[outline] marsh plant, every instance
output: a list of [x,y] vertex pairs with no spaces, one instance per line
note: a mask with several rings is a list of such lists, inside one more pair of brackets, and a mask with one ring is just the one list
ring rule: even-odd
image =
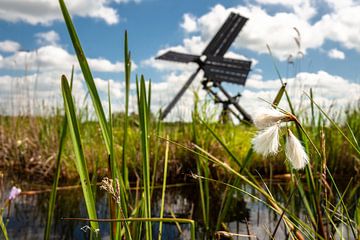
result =
[[[259,153],[265,156],[278,153],[279,145],[280,147],[279,138],[279,133],[281,129],[281,124],[288,122],[294,122],[300,126],[303,129],[295,116],[287,112],[281,112],[274,109],[266,109],[264,112],[260,113],[254,118],[254,122],[255,126],[261,130],[254,138],[252,141],[254,150]],[[286,138],[286,144],[285,151],[287,159],[289,160],[293,168],[297,170],[303,169],[308,162],[309,162],[309,158],[303,146],[300,142],[295,136],[289,128],[285,128],[287,129]]]

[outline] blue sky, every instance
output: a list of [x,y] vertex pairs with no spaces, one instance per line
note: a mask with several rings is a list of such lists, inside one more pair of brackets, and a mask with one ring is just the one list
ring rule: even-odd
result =
[[[277,0],[225,1],[201,0],[197,1],[165,0],[79,0],[66,2],[73,17],[74,22],[100,91],[102,96],[106,94],[108,80],[112,86],[113,109],[119,111],[123,110],[123,32],[128,29],[134,69],[134,73],[143,74],[153,82],[154,111],[167,104],[197,66],[170,63],[162,61],[154,60],[155,56],[168,50],[197,54],[201,52],[232,10],[250,18],[226,56],[236,58],[253,60],[253,67],[245,88],[227,84],[226,88],[233,93],[242,92],[241,104],[251,113],[259,106],[265,103],[258,98],[272,99],[280,85],[273,63],[265,45],[269,45],[282,76],[289,84],[290,94],[300,110],[306,107],[303,92],[313,88],[318,102],[325,106],[335,104],[342,107],[359,100],[360,90],[360,74],[358,65],[360,60],[360,2],[356,0]],[[0,110],[4,115],[27,111],[34,113],[43,113],[39,106],[61,106],[60,83],[60,75],[69,73],[73,63],[76,70],[75,97],[80,101],[85,97],[86,91],[58,5],[57,1],[44,1],[40,0],[22,1],[2,0],[0,5]],[[169,118],[174,119],[188,119],[193,102],[193,90],[198,91],[204,102],[207,96],[199,87],[200,75]],[[299,38],[301,46],[296,45],[294,38]],[[133,106],[137,105],[132,95]],[[299,36],[294,27],[300,32]]]

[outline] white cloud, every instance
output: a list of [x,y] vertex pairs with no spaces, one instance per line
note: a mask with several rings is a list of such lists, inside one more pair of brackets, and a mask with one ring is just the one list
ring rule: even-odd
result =
[[304,19],[311,19],[317,12],[312,0],[256,0],[258,3],[266,5],[281,5],[293,10],[294,13],[300,17]]
[[[302,113],[308,113],[306,109],[309,109],[309,100],[304,96],[304,92],[309,93],[311,87],[314,94],[314,100],[319,104],[326,109],[333,105],[335,110],[345,110],[343,108],[360,100],[360,84],[352,82],[339,76],[332,75],[324,71],[319,71],[315,73],[302,72],[297,74],[294,78],[282,79],[287,82],[287,88],[292,102],[296,108],[296,111]],[[245,109],[254,114],[254,110],[260,107],[266,107],[268,104],[259,98],[272,102],[278,91],[281,86],[280,80],[264,80],[261,75],[252,75],[248,78],[246,89],[243,91],[241,101]],[[285,98],[282,102],[282,107],[288,109],[288,108]]]
[[[306,54],[308,49],[318,49],[328,40],[336,42],[349,49],[355,49],[360,53],[360,27],[360,14],[360,2],[347,1],[325,0],[320,1],[302,0],[287,0],[283,1],[277,0],[256,0],[257,4],[249,4],[241,6],[226,8],[222,5],[218,4],[211,8],[209,12],[203,15],[198,17],[187,14],[184,14],[181,26],[186,30],[200,32],[191,38],[185,38],[182,45],[176,46],[177,49],[186,48],[185,41],[197,38],[202,44],[197,43],[194,48],[201,49],[200,45],[205,46],[216,33],[231,12],[236,12],[249,19],[232,46],[239,49],[244,48],[251,50],[257,53],[267,54],[268,50],[266,46],[269,45],[274,56],[284,61],[290,56],[295,57],[300,53]],[[282,10],[272,13],[268,13],[266,6],[275,4],[284,6],[286,10],[279,8]],[[330,11],[319,17],[317,10],[324,3],[329,6]],[[299,40],[300,46],[296,43],[295,38]],[[194,53],[196,51],[186,51]]]
[[18,51],[21,47],[21,45],[17,42],[9,40],[4,40],[6,41],[1,41],[0,44],[0,51],[5,52],[14,52]]
[[[6,57],[0,58],[0,69],[24,70],[26,66],[30,70],[36,71],[38,67],[43,71],[60,71],[65,72],[70,70],[72,65],[78,68],[78,63],[75,55],[71,54],[61,47],[53,45],[48,45],[39,48],[33,51],[19,51],[11,55]],[[118,61],[113,63],[106,59],[99,57],[101,58],[87,58],[91,69],[95,72],[122,72],[124,68],[122,63]],[[137,67],[134,63],[133,69]]]
[[[267,44],[270,46],[274,55],[282,60],[286,60],[290,54],[295,56],[301,51],[305,53],[308,48],[316,48],[323,44],[324,38],[319,34],[317,29],[312,27],[308,21],[292,12],[280,12],[270,15],[265,9],[260,6],[250,5],[231,8],[226,8],[218,4],[211,9],[208,13],[202,16],[197,19],[202,37],[208,41],[213,37],[227,17],[232,12],[237,12],[249,19],[243,28],[238,37],[232,45],[236,48],[246,48],[259,53],[268,53]],[[295,26],[301,34],[301,43],[300,50],[294,40],[295,37],[299,37],[294,29]]]
[[[10,76],[8,75],[0,76],[0,110],[1,114],[8,114],[12,115],[21,114],[52,114],[56,110],[61,109],[63,105],[63,99],[61,93],[61,83],[60,78],[62,73],[55,71],[47,71],[45,72],[29,74],[26,76]],[[105,110],[107,111],[108,107],[107,97],[108,93],[108,85],[110,82],[110,92],[113,105],[112,111],[120,111],[124,109],[124,82],[119,80],[96,78],[94,80]],[[89,98],[84,102],[87,91],[87,88],[81,72],[76,71],[74,75],[73,90],[72,90],[75,101],[81,109],[87,105],[91,106],[88,110],[90,115],[94,112]],[[134,111],[134,109],[135,104],[131,106],[130,111]],[[69,74],[66,74],[68,78],[69,80]]]
[[326,38],[333,41],[337,42],[349,49],[354,49],[360,52],[360,41],[359,37],[360,31],[359,24],[360,26],[360,15],[358,14],[360,10],[360,4],[358,1],[356,5],[355,2],[353,5],[340,8],[335,8],[334,12],[329,13],[322,16],[321,20],[320,20],[314,25],[319,28],[319,32]]
[[337,49],[332,49],[328,52],[328,56],[331,58],[336,59],[341,59],[341,60],[345,59],[345,53]]
[[[53,21],[57,21],[62,19],[61,13],[58,1],[50,0],[32,0],[24,1],[2,0],[0,3],[0,19],[11,22],[15,22],[22,21],[33,25],[38,24],[43,24],[47,25],[52,23]],[[119,16],[116,10],[108,5],[113,1],[111,0],[81,0],[73,1],[67,0],[65,1],[69,11],[73,16],[88,17],[100,19],[104,21],[108,24],[115,24],[119,22]],[[116,0],[113,2],[119,3],[130,2],[128,1]]]
[[194,32],[197,30],[197,24],[195,18],[195,17],[190,14],[187,13],[183,15],[183,21],[180,25],[185,31],[189,33]]
[[36,33],[35,36],[38,39],[36,40],[39,45],[57,45],[58,41],[59,43],[60,38],[57,32],[56,32],[52,30],[51,31],[45,32]]
[[[60,77],[61,73],[51,72],[44,72],[37,74],[32,74],[22,77],[16,77],[7,75],[3,76],[0,76],[0,112],[3,114],[48,114],[54,113],[54,108],[61,107],[63,102],[61,95]],[[80,102],[83,100],[86,93],[83,82],[78,80],[83,78],[81,75],[75,73],[73,87],[73,92],[76,92],[75,97],[75,101]]]

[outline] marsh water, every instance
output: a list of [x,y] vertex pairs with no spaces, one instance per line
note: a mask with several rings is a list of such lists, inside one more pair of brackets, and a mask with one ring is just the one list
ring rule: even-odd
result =
[[[0,184],[0,199],[2,204],[7,197],[11,186],[16,185],[20,186],[24,193],[12,202],[7,227],[10,239],[42,239],[47,215],[47,208],[49,196],[49,186],[34,185],[11,181],[5,181],[4,177]],[[269,239],[269,235],[274,229],[278,221],[278,216],[266,206],[243,194],[236,194],[233,203],[226,220],[230,232],[246,234],[249,232],[259,239]],[[86,222],[63,220],[64,217],[87,217],[81,188],[76,187],[57,191],[58,195],[51,235],[51,239],[87,239],[89,235]],[[197,239],[205,239],[206,235],[201,223],[202,217],[198,187],[195,182],[177,187],[169,187],[166,191],[166,197],[165,202],[166,206],[165,213],[168,217],[174,216],[184,218],[192,218],[198,222],[196,229]],[[180,224],[180,229],[175,224],[163,224],[163,239],[190,239],[190,227],[185,224]],[[99,218],[109,218],[108,197],[103,191],[97,188],[96,206]],[[210,200],[210,215],[212,224],[215,224],[221,198],[224,188],[217,186]],[[268,184],[277,199],[282,199],[290,195],[286,191],[287,181],[276,181]],[[154,217],[159,216],[161,197],[161,190],[154,190],[152,213]],[[297,207],[297,215],[306,220],[306,214],[299,199],[294,198],[293,204]],[[100,223],[100,232],[104,239],[109,239],[109,223]],[[276,239],[286,239],[286,232],[282,223],[276,233]],[[243,184],[242,188],[250,193],[254,193],[249,186]],[[153,235],[157,235],[158,224],[153,224]],[[8,210],[5,210],[4,218],[5,222]],[[43,190],[39,191],[28,191],[32,189]],[[343,225],[344,232],[349,231]],[[351,239],[351,235],[349,234],[347,239]]]

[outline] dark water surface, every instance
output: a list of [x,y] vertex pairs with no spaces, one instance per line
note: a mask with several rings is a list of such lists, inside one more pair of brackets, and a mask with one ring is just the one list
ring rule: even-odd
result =
[[[11,203],[10,215],[7,228],[10,239],[42,239],[47,215],[47,207],[50,192],[44,192],[31,193],[21,195]],[[242,194],[235,195],[232,207],[226,220],[230,232],[247,234],[248,230],[259,239],[269,239],[269,235],[274,229],[278,220],[278,216],[265,205],[254,200],[248,196]],[[51,239],[87,239],[89,232],[81,229],[88,224],[84,222],[62,220],[63,217],[87,217],[81,187],[67,190],[59,190],[52,229]],[[197,235],[197,239],[204,239],[205,234],[201,224],[202,220],[202,216],[200,204],[200,198],[196,181],[195,183],[180,187],[168,188],[166,192],[166,205],[165,214],[168,218],[172,214],[180,218],[192,218],[198,223],[196,227]],[[0,180],[0,205],[7,198],[10,190],[13,185],[20,186],[24,192],[31,189],[49,189],[49,186],[32,186],[28,184],[10,181],[5,181],[6,177]],[[180,234],[175,224],[164,224],[163,229],[163,239],[190,239],[190,230],[188,225],[184,224],[180,224],[182,233]],[[211,189],[214,194],[210,201],[210,213],[212,224],[215,224],[219,206],[221,201],[220,195],[225,191],[220,185],[216,189]],[[97,213],[99,218],[109,218],[109,214],[107,202],[109,197],[101,190],[97,187]],[[282,181],[271,184],[272,191],[276,199],[284,199],[284,196],[288,197],[290,193],[286,192],[286,181]],[[152,213],[155,218],[159,216],[161,197],[161,190],[155,190],[153,198],[153,204]],[[304,219],[307,218],[300,199],[295,198],[293,202],[297,207],[297,215]],[[100,223],[100,232],[103,239],[109,239],[109,232],[110,228],[108,223]],[[284,224],[281,224],[275,239],[286,239],[286,235],[284,229]],[[257,195],[248,185],[243,185],[242,188],[251,193]],[[158,224],[153,223],[153,232],[154,236],[157,234]],[[345,234],[348,230],[345,226],[341,226]],[[4,221],[6,221],[7,210],[5,210],[4,217]],[[347,239],[352,239],[350,233]],[[0,239],[2,239],[2,234],[0,234]],[[240,239],[249,239],[247,238],[237,238]]]

